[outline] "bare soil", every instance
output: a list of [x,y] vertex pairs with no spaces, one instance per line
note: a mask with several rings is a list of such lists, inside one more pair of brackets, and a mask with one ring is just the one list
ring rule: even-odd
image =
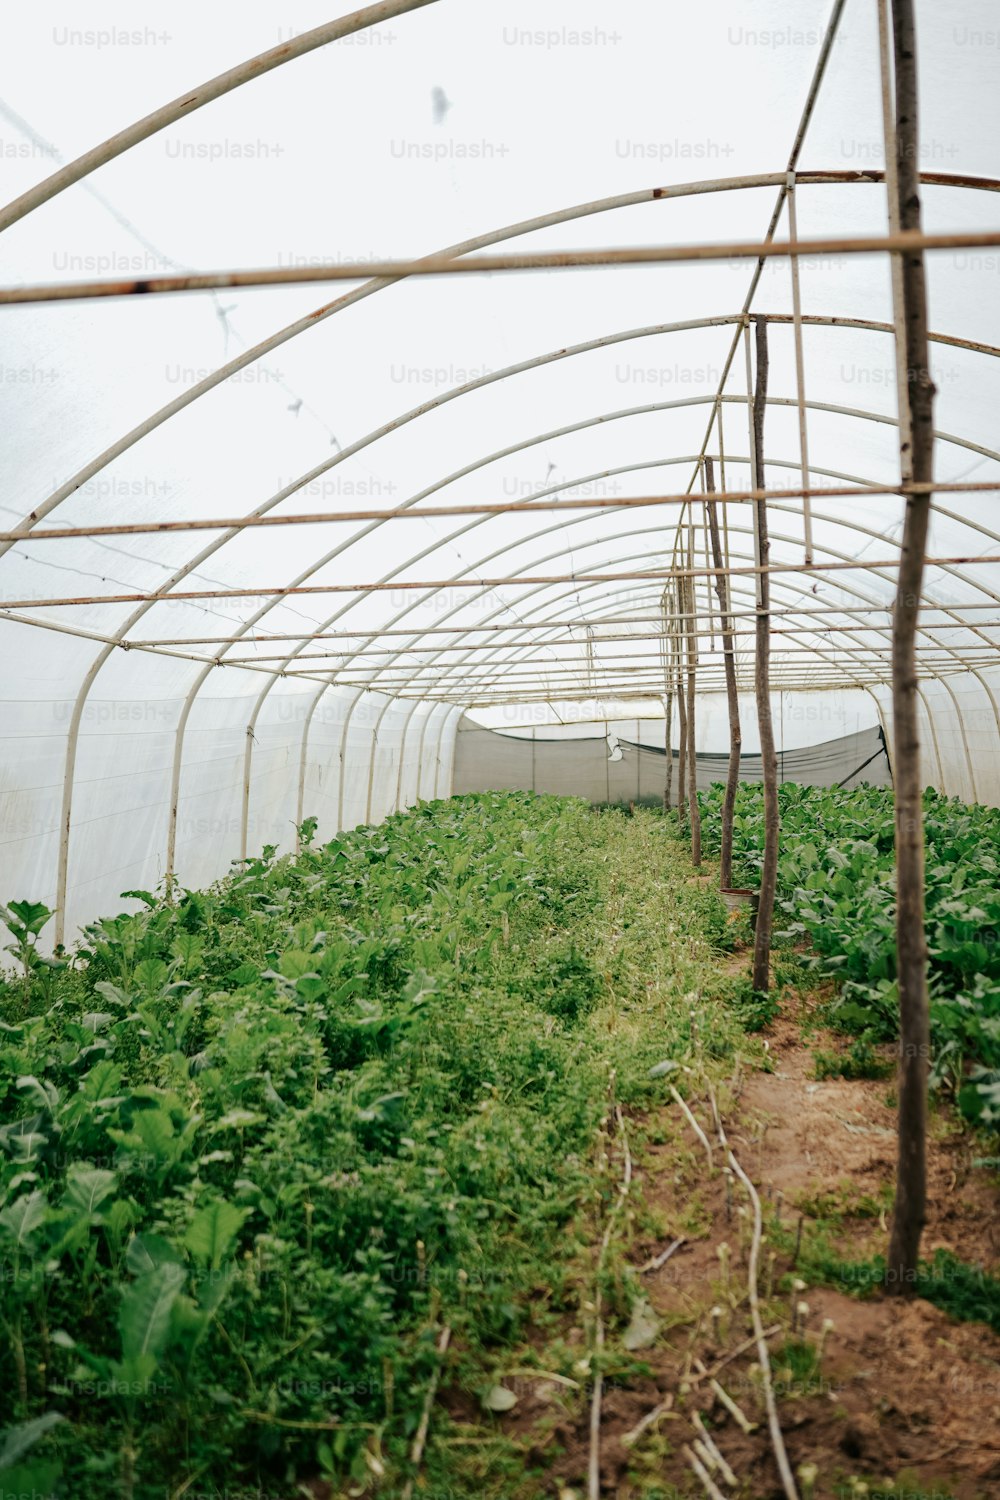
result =
[[[799,1021],[778,1017],[766,1033],[772,1072],[756,1071],[740,1080],[723,1118],[731,1148],[759,1190],[775,1256],[765,1322],[780,1325],[769,1341],[790,1465],[816,1465],[815,1500],[847,1500],[864,1481],[870,1498],[888,1492],[908,1500],[996,1500],[1000,1495],[1000,1338],[985,1324],[958,1322],[923,1299],[872,1295],[863,1300],[814,1284],[790,1290],[791,1279],[805,1274],[794,1258],[795,1235],[801,1233],[804,1248],[821,1229],[837,1258],[860,1261],[885,1248],[895,1151],[891,1081],[816,1081],[813,1050],[837,1051],[838,1039],[814,1033],[806,1046]],[[635,1184],[664,1233],[635,1239],[629,1259],[661,1323],[655,1342],[634,1356],[644,1369],[610,1381],[602,1402],[600,1432],[601,1494],[623,1500],[704,1495],[682,1451],[697,1436],[691,1416],[699,1411],[740,1484],[735,1490],[714,1476],[722,1492],[748,1500],[783,1496],[766,1424],[753,1346],[736,1353],[753,1333],[746,1297],[747,1201],[738,1183],[725,1186],[720,1147],[709,1175],[704,1149],[673,1104],[642,1125],[657,1143],[640,1152]],[[922,1248],[926,1257],[941,1248],[996,1275],[1000,1264],[1000,1200],[994,1176],[971,1165],[975,1147],[945,1110],[935,1118],[930,1155],[930,1214]],[[583,1497],[590,1449],[588,1404],[543,1379],[519,1386],[519,1402],[501,1424],[545,1475],[537,1494]],[[823,1360],[811,1372],[784,1355],[793,1303],[805,1302],[804,1340],[815,1348],[823,1337]],[[754,1427],[745,1433],[710,1388],[713,1373]],[[685,1242],[659,1270],[640,1269],[680,1235]],[[623,1440],[651,1411],[662,1404],[662,1414],[631,1444]],[[711,1138],[708,1103],[692,1099],[693,1110]],[[566,1337],[584,1347],[583,1328],[569,1328]],[[719,1246],[730,1246],[728,1283]]]

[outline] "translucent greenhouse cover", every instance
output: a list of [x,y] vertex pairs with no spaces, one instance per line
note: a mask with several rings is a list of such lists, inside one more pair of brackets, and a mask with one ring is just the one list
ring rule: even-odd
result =
[[[721,489],[750,486],[746,364],[741,326],[755,261],[737,257],[690,263],[308,284],[3,307],[3,524],[13,532],[214,520],[214,527],[0,541],[3,617],[2,895],[58,905],[60,936],[169,876],[194,887],[268,844],[294,848],[297,824],[314,814],[322,836],[450,789],[456,729],[463,713],[500,728],[664,717],[663,593],[677,559],[695,565],[705,749],[725,744],[720,631],[701,505],[618,506],[626,498],[700,493],[708,454]],[[450,248],[524,251],[744,242],[790,235],[787,167],[831,15],[831,0],[726,0],[700,7],[572,0],[487,6],[442,0],[388,17],[275,68],[144,139],[8,227],[0,240],[3,286],[410,258]],[[775,712],[797,745],[880,724],[891,738],[889,635],[902,516],[900,473],[889,257],[827,254],[799,259],[803,377],[797,374],[791,261],[765,260],[749,311],[767,318],[770,355],[764,482],[777,491],[802,488],[801,396],[810,486],[849,492],[811,501],[813,565],[805,570],[803,499],[792,493],[770,501]],[[935,500],[919,642],[926,781],[967,798],[1000,804],[1000,537],[995,494],[958,486],[1000,479],[1000,251],[957,248],[927,253],[937,427]],[[6,17],[9,69],[0,110],[4,202],[184,91],[332,19],[314,0],[286,12],[256,1],[228,10],[175,4],[19,7]],[[993,230],[1000,114],[996,13],[989,0],[918,4],[924,231]],[[876,0],[846,0],[791,180],[800,239],[881,236],[888,231]],[[743,690],[752,690],[754,583],[750,506],[723,506]],[[421,512],[535,500],[589,505],[444,515]],[[262,514],[328,518],[273,527],[240,524]]]

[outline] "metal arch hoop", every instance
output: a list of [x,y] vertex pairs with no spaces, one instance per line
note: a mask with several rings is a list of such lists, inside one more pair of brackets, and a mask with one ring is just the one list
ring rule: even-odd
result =
[[[60,848],[60,871],[58,879],[57,900],[57,906],[61,912],[65,900],[59,901],[60,895],[64,898],[68,873],[68,851],[69,823],[71,815],[71,788],[72,774],[67,777],[64,792],[64,816],[62,820],[62,832]],[[104,648],[88,673],[81,687],[81,694],[76,705],[79,712],[74,711],[74,715],[71,721],[69,738],[75,755],[75,744],[79,729],[79,722],[83,704],[96,677],[101,668],[114,648],[113,644],[109,644]],[[189,572],[215,550],[226,543],[239,528],[236,528],[233,532],[218,540],[212,547],[205,549],[194,559],[186,565],[180,572],[170,579],[159,593],[159,597],[164,597],[182,576]],[[146,604],[132,615],[123,627],[119,634],[119,640],[124,640],[128,632],[150,605]],[[46,507],[42,507],[36,512],[35,519],[41,519],[42,513],[49,513],[58,502],[55,497],[51,497]],[[343,455],[339,455],[333,462],[341,461],[352,453],[358,451],[358,445],[353,445]],[[332,466],[332,462],[328,462],[318,470],[311,472],[315,474],[321,472]],[[152,427],[160,424],[155,420],[145,426],[146,431],[152,430]],[[267,509],[273,504],[279,503],[281,496],[277,496],[267,504]],[[253,356],[252,351],[250,357],[244,359],[243,363],[250,363]],[[708,320],[709,326],[716,324],[720,320]],[[172,810],[175,805],[175,800],[172,796],[171,803]],[[798,180],[801,182],[806,180],[805,174]],[[299,483],[308,483],[308,476]],[[160,420],[166,420],[165,416],[160,413]],[[513,368],[504,374],[514,373]],[[976,445],[968,444],[967,445],[976,449]],[[845,410],[844,414],[855,414]],[[138,437],[133,435],[133,440],[137,441]],[[672,194],[680,197],[680,192]],[[453,398],[453,393],[448,393],[449,397]],[[733,399],[722,397],[721,400]],[[69,489],[70,494],[75,486]],[[125,451],[121,447],[118,451]],[[821,406],[820,409],[829,409]],[[206,674],[211,668],[206,669]],[[717,184],[715,190],[719,190]],[[84,482],[80,478],[78,482]],[[97,466],[101,466],[100,461]],[[259,614],[256,618],[260,618]]]
[[[715,402],[717,397],[698,397],[696,398],[684,398],[680,400],[666,403],[653,403],[612,414],[602,414],[598,417],[585,422],[573,424],[564,429],[558,430],[567,433],[581,430],[583,427],[630,415],[644,414],[678,407]],[[857,409],[841,407],[827,403],[807,402],[806,406],[810,408],[826,410],[842,415],[861,418],[889,425],[896,425],[896,420],[888,415],[868,412]],[[943,440],[983,453],[987,457],[1000,461],[1000,455],[964,439],[948,434],[942,433],[938,436]],[[487,462],[492,461],[503,454],[515,451],[534,442],[546,441],[556,434],[552,433],[528,441],[529,443],[515,445],[487,459],[468,466],[458,473],[467,473]],[[323,558],[302,576],[307,577],[319,567],[323,566],[341,551],[345,550],[358,537],[354,537]],[[252,755],[252,741],[248,735],[247,742],[244,781],[245,800],[249,795],[249,765]],[[247,626],[231,639],[235,641],[258,621],[277,600],[276,599],[253,616]],[[410,502],[412,504],[429,493],[456,478],[457,474],[424,491]],[[273,684],[273,678],[258,701],[251,720],[251,725],[255,720],[263,701]],[[194,687],[193,692],[197,690],[211,671],[211,667],[207,667],[203,672]],[[176,787],[173,787],[171,801],[171,815],[173,820],[176,815]],[[782,405],[793,405],[797,404],[790,398],[774,398],[773,404]],[[721,401],[742,404],[744,398],[736,396],[723,397]],[[244,835],[241,841],[241,853],[246,855],[245,838],[246,816],[242,820]],[[589,352],[595,345],[595,341],[589,341],[586,345],[578,346],[580,352]],[[443,545],[443,540],[436,540],[433,546],[418,556],[423,556]],[[321,628],[325,628],[331,621],[347,611],[342,609],[328,619]],[[718,326],[720,319],[704,320],[707,326]],[[472,528],[467,525],[451,535],[457,536]],[[185,711],[182,724],[178,727],[181,734],[188,715]],[[566,358],[569,351],[559,351],[558,358]],[[285,660],[284,666],[298,653],[292,652]],[[647,330],[640,330],[637,336],[646,336]],[[173,869],[173,861],[168,859],[168,867]],[[622,341],[621,336],[614,336],[616,342]],[[480,518],[480,521],[471,524],[480,524],[486,518]],[[179,779],[179,766],[176,766],[176,774]],[[529,363],[536,365],[541,361],[537,360]],[[396,619],[404,617],[400,614]],[[386,578],[391,578],[391,572]],[[368,528],[361,535],[365,535]]]
[[[341,763],[341,792],[339,802],[339,809],[342,813],[343,805],[343,770],[345,759],[345,755],[346,739],[352,712],[354,707],[367,691],[372,691],[372,687],[361,687],[356,693],[344,722],[341,735],[340,757]],[[308,732],[308,728],[312,713],[326,688],[322,688],[315,698],[305,718],[303,742],[305,744],[306,736]],[[856,598],[863,599],[864,597],[858,590],[847,585],[843,585],[846,591],[853,593]],[[551,585],[540,585],[532,588],[531,593],[541,592],[549,588]],[[844,673],[848,680],[858,686],[862,685],[857,678],[853,678],[850,674]],[[642,528],[641,530],[629,534],[645,534],[646,531],[657,531],[657,528]],[[615,563],[633,560],[632,555],[624,559],[615,559]],[[795,587],[795,592],[801,595],[805,592],[799,587]],[[506,607],[501,605],[494,613],[501,613]],[[796,514],[793,508],[789,507],[783,507],[792,514]],[[597,546],[600,541],[605,539],[599,539],[592,544]],[[789,589],[793,587],[792,585],[780,585]],[[537,557],[532,564],[525,565],[536,565],[538,561]],[[791,538],[781,538],[785,540],[795,540]],[[560,555],[558,552],[550,555],[556,556]],[[834,553],[834,555],[845,556],[845,554],[841,554]],[[559,528],[547,528],[551,531]],[[566,593],[573,593],[575,590],[570,590]],[[518,542],[513,545],[519,545],[522,543]],[[939,756],[939,770],[941,765]],[[994,710],[996,706],[994,700]],[[491,615],[486,618],[492,618]],[[638,556],[643,554],[635,554]],[[544,561],[548,559],[541,559]],[[617,537],[612,540],[618,539]]]
[[0,233],[66,189],[141,142],[214,100],[297,58],[349,35],[410,11],[422,8],[435,0],[382,0],[377,4],[341,17],[297,36],[240,64],[188,91],[117,133],[66,165],[0,209]]

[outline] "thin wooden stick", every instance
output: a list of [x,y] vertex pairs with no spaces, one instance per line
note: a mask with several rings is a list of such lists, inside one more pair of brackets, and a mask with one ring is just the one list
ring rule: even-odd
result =
[[[926,1217],[927,1173],[926,1160],[929,1029],[924,886],[924,846],[915,641],[931,506],[929,492],[907,499],[892,630],[893,767],[895,792],[895,843],[897,876],[896,935],[900,1030],[898,1081],[898,1145],[895,1204],[886,1269],[886,1291],[911,1296],[916,1287],[920,1241]],[[901,258],[901,345],[896,360],[904,358],[911,445],[906,451],[905,428],[901,434],[901,475],[927,484],[933,480],[933,409],[935,392],[929,369],[926,285],[922,252],[916,249]],[[891,0],[896,86],[895,114],[896,176],[901,229],[919,232],[921,221],[918,171],[918,93],[913,0]]]
[[389,260],[307,266],[286,266],[142,278],[125,281],[65,282],[0,288],[0,306],[96,298],[158,295],[230,288],[431,276],[476,275],[487,273],[666,264],[820,256],[859,255],[896,251],[909,254],[923,250],[987,249],[1000,245],[1000,230],[965,230],[926,234],[901,230],[898,234],[790,241],[746,241],[477,255],[459,259],[452,255],[428,256],[420,260]]
[[[798,1491],[788,1459],[778,1415],[772,1380],[767,1338],[761,1315],[758,1289],[759,1259],[763,1233],[761,1204],[756,1189],[730,1148],[723,1128],[714,1093],[710,1088],[711,1103],[720,1141],[727,1153],[728,1162],[750,1198],[753,1214],[753,1227],[748,1263],[748,1297],[762,1379],[771,1440],[781,1480],[788,1500],[799,1500]],[[712,1387],[717,1390],[721,1389],[713,1379]]]
[[679,612],[675,626],[674,643],[674,661],[679,730],[679,741],[677,807],[679,825],[683,824],[688,812],[687,775],[689,741],[687,723],[687,697],[681,676],[681,628],[679,622],[680,617],[686,610],[683,578],[678,578],[674,599],[675,609]]
[[678,1237],[665,1250],[639,1267],[639,1274],[645,1274],[660,1269],[676,1252],[682,1246],[686,1243],[685,1237]]
[[[701,820],[697,794],[696,724],[696,698],[698,657],[695,630],[696,593],[694,580],[690,577],[682,581],[680,595],[688,620],[686,637],[687,691],[687,719],[688,807],[692,863],[697,870],[701,864]],[[688,531],[688,568],[694,567],[694,527],[692,515]]]
[[[730,1352],[702,1375],[691,1378],[693,1383],[697,1383],[704,1379],[711,1379],[716,1377],[719,1372],[755,1345],[757,1338],[756,1332]],[[763,1331],[765,1339],[769,1339],[782,1331],[785,1325],[778,1323]]]
[[672,737],[673,701],[674,694],[671,686],[665,697],[665,749],[666,761],[663,800],[664,813],[669,813],[672,805],[673,758]]
[[[757,550],[759,564],[755,662],[755,689],[763,775],[765,842],[755,929],[752,981],[754,990],[764,993],[770,989],[770,952],[777,878],[778,844],[780,831],[777,780],[777,768],[770,697],[770,579],[768,571],[769,546],[766,499],[761,499],[755,506]],[[767,321],[760,317],[756,324],[757,372],[753,407],[755,487],[763,490],[765,484],[764,429],[768,376]]]
[[[609,582],[614,583],[714,576],[716,568],[674,568],[666,569],[623,570],[614,572],[531,575],[512,575],[494,578],[457,577],[431,580],[358,581],[301,585],[244,586],[218,589],[174,590],[157,593],[129,593],[4,600],[0,613],[31,608],[103,605],[131,602],[176,602],[208,599],[304,596],[318,594],[369,594],[379,592],[406,592],[465,589],[482,591],[506,586],[575,585]],[[727,569],[730,577],[808,574],[817,575],[862,569],[868,572],[894,571],[900,566],[900,557],[866,560],[862,565],[857,559],[826,561],[819,565],[789,563],[736,565]],[[923,559],[928,566],[951,567],[974,565],[979,568],[1000,563],[1000,553],[929,555]],[[928,607],[950,607],[927,600]]]
[[648,1428],[672,1407],[674,1398],[671,1392],[656,1406],[649,1412],[628,1432],[622,1436],[621,1442],[624,1447],[630,1447],[634,1445]]
[[[250,530],[378,521],[417,520],[483,515],[487,516],[568,511],[607,511],[689,504],[689,496],[680,492],[672,494],[565,499],[533,498],[507,502],[471,502],[466,504],[290,513],[109,523],[97,522],[72,526],[34,528],[22,525],[0,533],[0,543],[61,541],[78,538],[193,533],[205,530]],[[771,500],[815,499],[822,501],[837,499],[856,501],[858,497],[927,493],[916,482],[891,485],[859,484],[818,488],[796,487],[769,490],[766,497]],[[934,486],[934,493],[965,495],[991,494],[1000,489],[1000,480],[948,481]],[[713,492],[701,498],[708,511],[727,504],[753,504],[763,496],[753,489],[718,493]]]
[[697,1456],[688,1445],[684,1445],[682,1450],[690,1466],[704,1487],[711,1500],[725,1500],[724,1496],[714,1482]]
[[708,1160],[709,1171],[713,1169],[714,1163],[712,1145],[708,1138],[687,1104],[677,1090],[672,1084],[669,1091],[674,1101],[678,1104],[698,1138],[705,1148]]
[[[727,579],[725,575],[717,505],[706,505],[712,548],[712,560],[716,569],[716,589],[720,606],[723,641],[723,653],[730,738],[730,752],[721,823],[720,881],[722,889],[731,889],[733,884],[732,857],[734,813],[740,766],[742,741],[734,646],[734,627]],[[705,488],[710,495],[715,492],[714,470],[711,458],[705,458]]]
[[589,1434],[590,1446],[588,1469],[588,1500],[600,1500],[601,1483],[600,1476],[600,1430],[603,1378],[600,1361],[604,1346],[604,1330],[600,1279],[616,1219],[630,1190],[633,1172],[633,1165],[624,1118],[620,1105],[614,1104],[614,1114],[621,1140],[624,1158],[623,1174],[616,1200],[611,1210],[602,1240],[598,1261],[594,1301],[595,1307],[595,1338],[594,1345],[595,1363],[594,1384],[591,1401]]
[[[429,1430],[431,1412],[452,1331],[449,1325],[442,1329],[436,1345],[438,1362],[431,1376],[425,1396],[420,1419],[410,1452],[410,1464],[418,1469],[421,1463]],[[416,1476],[412,1476],[407,1480],[402,1492],[401,1500],[411,1500]]]
[[703,1443],[714,1463],[719,1469],[725,1482],[734,1488],[738,1486],[739,1481],[704,1423],[701,1413],[696,1411],[692,1416],[692,1423],[698,1432]]

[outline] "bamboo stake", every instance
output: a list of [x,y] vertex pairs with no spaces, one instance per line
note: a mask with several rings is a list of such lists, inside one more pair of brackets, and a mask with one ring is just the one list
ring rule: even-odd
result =
[[[681,674],[681,626],[675,624],[674,657],[676,679],[679,728],[678,789],[678,822],[683,826],[688,812],[687,775],[689,741],[687,719],[687,699]],[[687,610],[684,595],[684,579],[679,578],[675,603],[680,611]]]
[[[157,594],[140,592],[6,600],[0,608],[0,618],[4,611],[139,602],[174,604],[194,600],[267,597],[282,598],[323,594],[436,591],[450,589],[488,590],[509,586],[524,587],[638,581],[656,582],[667,578],[714,577],[715,567],[632,570],[609,573],[578,573],[543,575],[519,575],[491,578],[458,578],[423,580],[366,581],[295,585],[250,586],[216,589],[174,590]],[[846,571],[896,570],[899,558],[880,558],[860,562],[855,558],[809,565],[795,563],[736,565],[727,570],[730,577],[769,575],[823,574]],[[954,567],[965,565],[983,566],[1000,563],[1000,553],[925,556],[927,566]]]
[[[694,580],[690,578],[682,581],[680,596],[684,608],[688,614],[686,641],[687,673],[687,722],[688,802],[692,863],[696,869],[701,866],[701,821],[697,795],[696,725],[696,698],[698,657],[695,633],[695,616],[696,598]],[[692,515],[688,535],[688,567],[694,568],[694,524]]]
[[[768,571],[769,548],[766,501],[762,498],[756,505],[756,539],[760,570],[758,574],[758,614],[756,630],[755,685],[764,788],[765,844],[755,934],[752,980],[754,991],[767,992],[770,986],[770,954],[777,875],[779,820],[776,759],[770,698],[770,579]],[[756,324],[757,373],[753,409],[754,433],[755,488],[763,489],[765,476],[763,429],[768,377],[767,322],[760,318]]]
[[254,288],[308,283],[415,277],[463,276],[500,273],[747,260],[871,254],[896,251],[909,254],[922,250],[987,249],[1000,246],[1000,230],[962,231],[926,234],[902,231],[898,235],[817,238],[813,240],[690,244],[531,252],[506,255],[479,255],[457,260],[453,255],[429,256],[419,260],[389,260],[309,266],[282,266],[142,278],[123,281],[68,282],[0,288],[0,306],[140,295],[144,297],[239,287]]
[[[722,815],[721,836],[720,883],[723,889],[732,889],[732,853],[734,812],[740,765],[742,741],[734,646],[734,631],[727,579],[725,575],[717,506],[707,506],[714,567],[719,570],[716,575],[716,588],[719,600],[723,640],[723,652],[730,735],[730,752]],[[710,494],[715,491],[714,472],[711,458],[705,458],[706,489]]]
[[672,729],[673,711],[673,692],[671,683],[665,697],[665,755],[666,759],[663,801],[664,812],[669,813],[671,806],[673,771]]
[[688,816],[688,715],[687,694],[681,681],[681,671],[678,664],[678,734],[679,738],[678,759],[678,823],[685,824]]
[[[895,1203],[886,1271],[886,1291],[906,1296],[915,1290],[920,1240],[926,1217],[926,1156],[929,1029],[924,897],[924,851],[915,641],[931,505],[930,492],[907,499],[893,623],[892,681],[897,889],[896,932],[900,1025],[898,1144]],[[933,410],[935,390],[929,372],[925,273],[922,253],[915,251],[901,257],[901,306],[897,313],[903,344],[896,357],[905,357],[905,391],[910,421],[910,451],[906,452],[905,427],[901,428],[901,474],[929,484],[933,476]],[[896,89],[895,104],[895,157],[900,224],[919,233],[921,221],[918,175],[918,91],[913,0],[891,0]]]

